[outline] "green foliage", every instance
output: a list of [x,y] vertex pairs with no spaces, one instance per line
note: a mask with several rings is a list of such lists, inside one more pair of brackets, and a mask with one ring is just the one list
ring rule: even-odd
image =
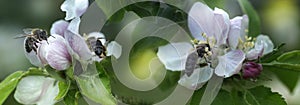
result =
[[260,19],[254,8],[252,7],[251,3],[247,0],[238,0],[239,3],[241,8],[243,11],[243,12],[247,14],[249,18],[249,31],[248,35],[252,37],[255,37],[259,35],[260,33],[261,35],[261,26]]
[[[280,94],[271,91],[271,89],[263,86],[259,86],[248,90],[246,89],[239,90],[235,89],[230,90],[230,92],[227,91],[222,89],[219,92],[217,96],[213,102],[212,105],[286,105],[286,103]],[[196,91],[195,91],[189,104],[190,105],[199,105],[201,99],[205,89],[205,87],[202,87],[202,88]],[[244,87],[239,87],[242,88]]]
[[0,104],[4,104],[3,103],[10,94],[15,88],[17,85],[19,81],[22,77],[24,74],[24,72],[22,71],[18,71],[8,76],[5,80],[0,83]]
[[278,57],[275,61],[268,63],[263,63],[263,66],[264,70],[269,70],[273,72],[278,77],[280,81],[287,86],[291,93],[294,89],[297,84],[299,78],[300,72],[300,60],[299,62],[300,56],[300,51],[298,50],[295,51],[293,51],[285,53]]
[[207,5],[211,8],[214,9],[214,7],[222,8],[224,6],[223,3],[224,5],[224,0],[204,0]]
[[73,90],[69,90],[63,100],[63,103],[66,105],[78,105],[78,101],[80,97],[80,95],[79,91],[72,89]]
[[55,99],[56,100],[60,101],[62,99],[66,96],[69,90],[71,84],[71,80],[70,82],[69,80],[64,82],[60,81],[59,82],[58,84],[59,88],[59,92]]
[[[87,97],[91,100],[97,103],[107,105],[114,105],[116,104],[116,100],[114,98],[110,93],[105,87],[102,81],[98,76],[99,76],[97,72],[96,66],[93,62],[92,64],[88,64],[87,70],[83,72],[83,73],[78,76],[75,76],[75,79],[80,90],[82,95],[83,95]],[[73,65],[76,66],[76,65],[77,64]],[[77,63],[79,63],[78,61]],[[75,69],[74,71],[76,71]]]

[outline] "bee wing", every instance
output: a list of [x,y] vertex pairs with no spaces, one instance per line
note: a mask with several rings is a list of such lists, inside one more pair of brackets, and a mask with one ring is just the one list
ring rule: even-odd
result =
[[24,29],[23,30],[24,33],[29,35],[33,33],[31,32],[37,28],[26,28]]
[[20,34],[15,36],[12,38],[17,39],[27,37],[29,35],[24,34]]
[[199,58],[197,53],[196,50],[192,51],[188,56],[186,62],[185,68],[185,72],[188,76],[192,76],[191,75],[195,69],[197,65],[198,59]]

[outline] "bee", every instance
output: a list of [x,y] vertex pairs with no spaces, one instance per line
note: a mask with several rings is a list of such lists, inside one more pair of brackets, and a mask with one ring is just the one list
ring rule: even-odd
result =
[[90,50],[94,52],[96,56],[97,55],[99,58],[103,58],[106,57],[106,53],[107,49],[106,48],[102,43],[100,39],[105,39],[101,37],[100,38],[90,37],[86,40],[86,41],[88,45],[90,48]]
[[[187,58],[185,69],[185,72],[189,77],[197,67],[201,67],[206,66],[210,63],[209,58],[210,60],[209,56],[211,55],[211,48],[208,43],[199,43],[201,44],[197,44],[196,43],[195,50],[190,53]],[[202,58],[204,58],[205,62],[201,62]],[[200,63],[199,61],[200,58]]]
[[48,44],[48,40],[47,40],[49,36],[48,37],[47,31],[43,30],[44,29],[34,28],[25,28],[27,29],[23,29],[24,34],[20,36],[15,37],[14,39],[22,38],[26,37],[25,40],[25,46],[24,44],[27,53],[29,53],[33,50],[36,54],[37,52],[37,47],[38,49],[37,43],[39,43],[41,41],[46,40]]

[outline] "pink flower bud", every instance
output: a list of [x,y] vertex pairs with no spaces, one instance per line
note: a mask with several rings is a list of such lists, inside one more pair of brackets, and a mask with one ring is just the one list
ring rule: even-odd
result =
[[243,78],[245,79],[254,78],[258,77],[258,74],[259,76],[263,68],[261,64],[258,64],[254,62],[246,62],[243,67]]

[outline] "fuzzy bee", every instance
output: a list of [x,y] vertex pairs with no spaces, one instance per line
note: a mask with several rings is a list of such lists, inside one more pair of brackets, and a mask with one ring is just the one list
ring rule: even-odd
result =
[[106,40],[102,37],[97,37],[99,38],[93,37],[88,37],[86,41],[88,45],[89,46],[91,51],[95,53],[95,56],[96,54],[99,58],[103,58],[106,57],[106,51],[107,51],[105,46],[101,40]]
[[27,37],[25,39],[25,46],[24,44],[27,53],[29,53],[33,50],[36,54],[37,52],[37,47],[38,49],[37,43],[39,43],[39,42],[44,40],[47,41],[49,40],[47,40],[49,36],[45,30],[37,28],[25,28],[27,29],[23,29],[24,34],[20,36],[15,37],[15,39]]
[[[189,77],[197,67],[202,66],[200,67],[207,66],[208,63],[210,63],[209,58],[211,54],[211,48],[208,43],[202,43],[198,44],[199,43],[195,44],[195,50],[190,53],[187,58],[185,69],[185,72]],[[204,60],[206,61],[202,62],[200,61],[204,59]]]

